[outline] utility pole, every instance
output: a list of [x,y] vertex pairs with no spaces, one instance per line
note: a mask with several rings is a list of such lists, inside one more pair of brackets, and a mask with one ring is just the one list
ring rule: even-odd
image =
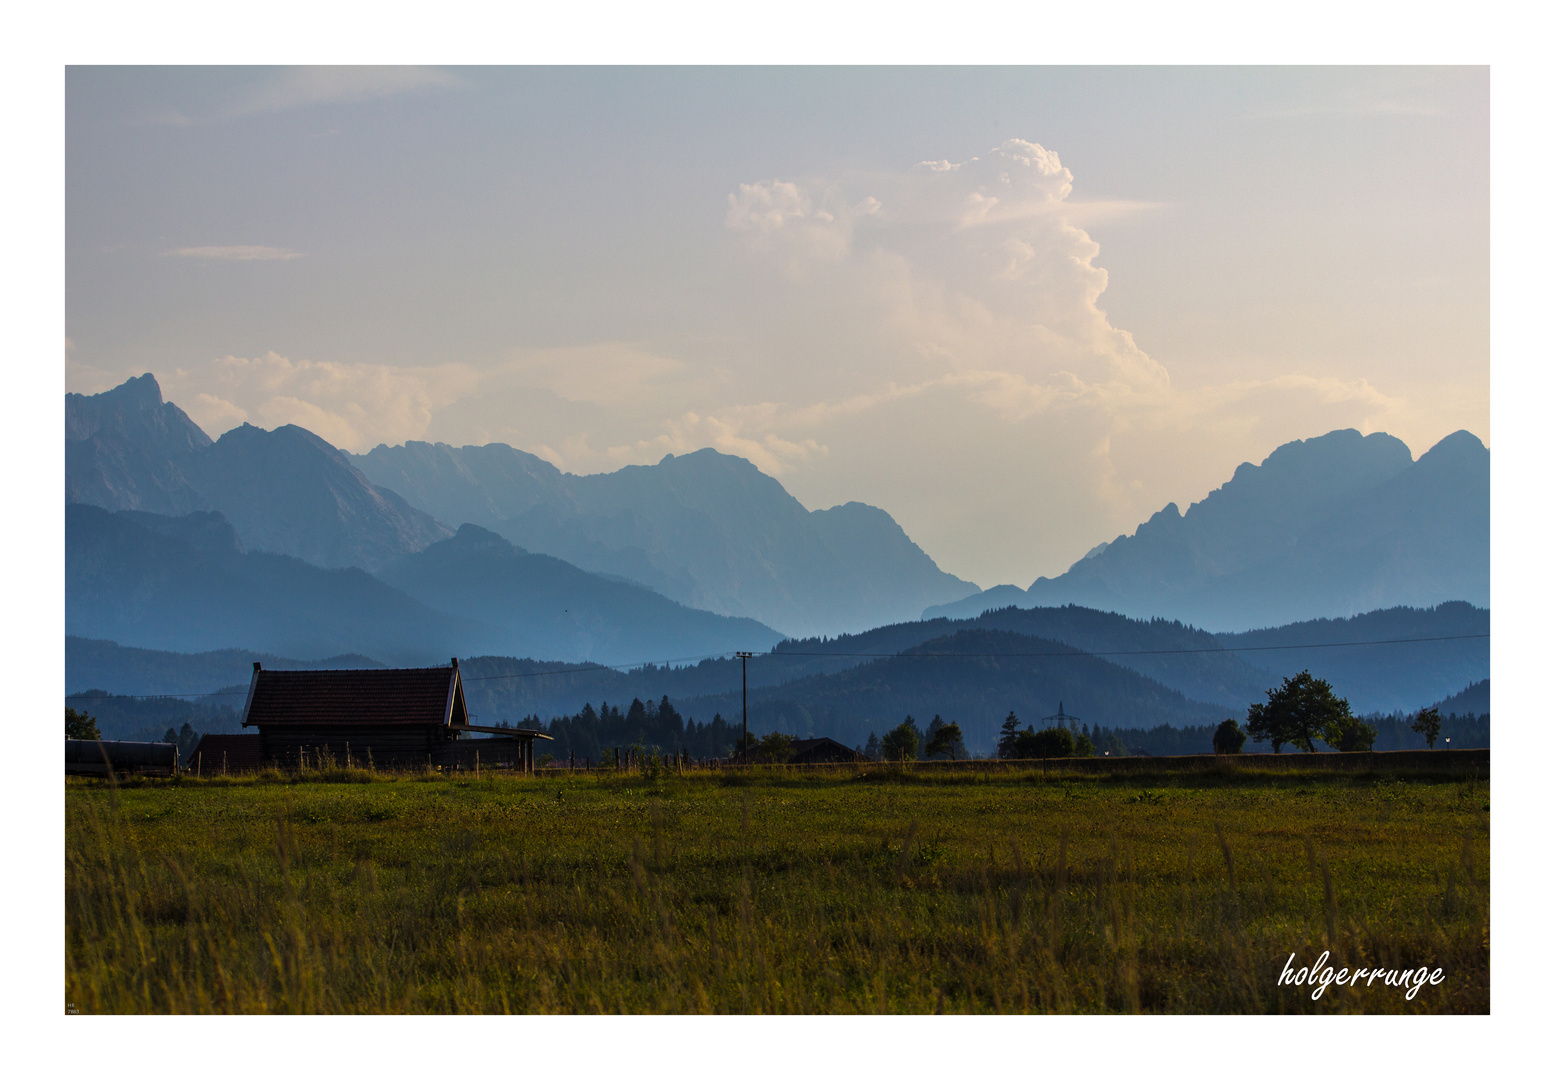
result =
[[754,655],[750,652],[740,651],[735,654],[742,660],[742,735],[741,750],[742,760],[748,758],[749,751],[748,742],[748,702],[746,672],[746,661]]

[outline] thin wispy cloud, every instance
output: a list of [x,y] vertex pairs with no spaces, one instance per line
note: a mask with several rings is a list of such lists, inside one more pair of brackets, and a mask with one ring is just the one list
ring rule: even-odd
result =
[[1319,116],[1378,116],[1419,117],[1440,118],[1448,115],[1446,111],[1438,107],[1396,101],[1377,101],[1347,102],[1327,104],[1313,104],[1280,109],[1267,109],[1255,110],[1248,114],[1250,119],[1282,119]]
[[233,245],[229,246],[205,246],[181,247],[162,253],[166,256],[207,260],[244,261],[285,261],[306,257],[306,253],[283,248],[259,245]]
[[268,78],[248,86],[223,103],[207,110],[169,110],[143,117],[141,123],[160,126],[184,126],[224,122],[252,116],[278,113],[320,105],[359,103],[433,89],[459,86],[459,78],[446,70],[428,67],[318,66],[285,69]]

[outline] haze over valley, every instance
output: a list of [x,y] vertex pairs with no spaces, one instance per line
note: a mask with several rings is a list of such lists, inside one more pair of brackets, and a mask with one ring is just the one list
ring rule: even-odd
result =
[[84,67],[66,71],[65,587],[67,692],[167,710],[131,695],[194,694],[215,718],[246,665],[465,665],[480,715],[536,722],[645,698],[657,717],[730,715],[743,651],[754,724],[855,741],[904,718],[956,720],[979,752],[1012,709],[1032,723],[1062,713],[1115,730],[1206,732],[1302,669],[1327,679],[1359,710],[1391,715],[1447,701],[1488,709],[1490,546],[1488,69],[1478,68],[141,68]]
[[[1287,666],[1320,670],[1360,708],[1384,712],[1423,707],[1488,677],[1488,453],[1475,437],[1459,432],[1416,460],[1396,438],[1343,431],[1278,448],[1180,515],[1174,505],[1095,551],[1060,579],[982,590],[942,572],[882,509],[857,503],[811,512],[748,461],[707,450],[609,474],[575,477],[506,445],[381,447],[355,458],[301,428],[236,428],[213,442],[145,375],[98,396],[67,395],[67,692],[186,693],[197,670],[217,692],[250,655],[420,666],[465,656],[469,670],[513,673],[583,663],[572,674],[483,686],[473,699],[508,718],[566,713],[597,696],[670,696],[706,714],[734,709],[730,652],[751,650],[756,722],[859,740],[900,710],[932,710],[986,743],[999,699],[1030,712],[1066,701],[1072,713],[1114,726],[1206,723],[1254,698]],[[1439,644],[1326,650],[1330,642],[1444,638]],[[235,658],[226,669],[191,659],[215,647]],[[632,672],[599,669],[645,662],[661,665]]]

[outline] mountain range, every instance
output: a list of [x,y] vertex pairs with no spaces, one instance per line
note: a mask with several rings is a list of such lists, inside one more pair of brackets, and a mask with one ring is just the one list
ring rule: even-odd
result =
[[685,606],[761,622],[793,635],[849,631],[914,617],[925,607],[971,595],[978,587],[941,571],[884,510],[856,502],[811,512],[748,461],[708,449],[592,477],[567,474],[535,456],[501,444],[459,447],[413,442],[352,457],[295,424],[268,431],[244,423],[213,441],[175,404],[163,401],[156,379],[148,373],[98,395],[66,394],[66,502],[176,517],[199,511],[217,511],[232,525],[245,550],[293,556],[325,568],[359,567],[373,573],[451,536],[464,524],[482,526],[534,554],[553,556],[583,570],[649,588]]
[[747,460],[707,449],[609,473],[582,476],[565,473],[540,458],[502,444],[456,447],[441,443],[410,442],[398,447],[382,445],[352,460],[373,483],[403,493],[412,504],[443,521],[478,524],[531,551],[553,555],[585,569],[638,582],[686,605],[729,615],[755,618],[792,636],[857,631],[918,616],[925,606],[956,600],[976,592],[977,586],[941,571],[884,510],[855,501],[812,512]]
[[155,378],[148,373],[98,395],[66,394],[66,502],[173,516],[216,510],[233,526],[246,549],[293,556],[327,568],[358,567],[371,570],[453,534],[453,530],[406,503],[399,495],[371,485],[343,453],[304,428],[289,424],[269,432],[245,423],[212,441],[179,407],[163,400]]
[[782,637],[759,623],[687,608],[641,586],[592,575],[557,559],[523,552],[496,535],[466,524],[456,535],[393,562],[376,577],[359,568],[327,569],[290,556],[245,551],[234,527],[213,510],[178,517],[71,504],[66,507],[66,626],[68,634],[150,649],[181,651],[238,646],[302,657],[358,652],[406,666],[444,662],[449,656],[488,653],[535,655],[618,664],[655,656],[696,655],[736,648],[766,649]]
[[[155,690],[172,654],[218,649],[368,664],[429,664],[454,656],[489,673],[471,706],[491,718],[570,713],[592,697],[669,697],[725,710],[740,674],[734,660],[605,672],[596,667],[751,651],[750,686],[772,719],[807,716],[811,732],[839,731],[904,685],[940,701],[991,702],[1013,694],[1032,708],[1051,697],[1111,725],[1131,709],[1201,722],[1205,711],[1233,715],[1285,675],[1308,667],[1363,711],[1412,710],[1489,676],[1488,571],[1488,451],[1472,434],[1456,432],[1416,460],[1397,438],[1344,431],[1282,446],[1182,513],[1173,503],[1130,534],[1098,546],[1061,577],[983,591],[940,570],[883,511],[858,502],[811,512],[749,462],[708,449],[596,476],[574,476],[513,447],[409,443],[353,457],[294,425],[266,431],[245,424],[211,441],[146,375],[97,396],[66,395],[66,632],[113,660],[111,678],[80,683],[80,672],[105,669],[73,645],[69,686],[125,692],[124,677]],[[941,664],[946,678],[905,674],[935,641],[974,641],[986,643],[993,666]],[[1087,698],[1059,669],[1091,663],[1114,697]],[[1424,637],[1447,640],[1355,647],[1349,644]],[[1025,659],[1058,665],[1045,673],[1016,670]]]
[[1129,534],[1097,547],[1057,578],[1040,577],[1026,589],[1003,585],[963,600],[927,608],[924,616],[967,617],[995,607],[1076,604],[1142,617],[1163,616],[1221,630],[1242,630],[1400,606],[1426,607],[1454,599],[1483,607],[1489,604],[1489,450],[1466,430],[1449,435],[1415,461],[1405,443],[1387,434],[1342,430],[1280,446],[1260,465],[1242,464],[1227,483],[1182,513],[1173,502]]
[[[1412,711],[1472,684],[1485,685],[1483,713],[1488,711],[1488,633],[1488,612],[1456,602],[1431,609],[1399,609],[1239,635],[1213,635],[1171,620],[1138,620],[1078,607],[998,610],[964,622],[941,619],[899,624],[830,639],[786,640],[753,656],[746,667],[754,730],[861,737],[899,708],[924,720],[935,714],[964,719],[971,743],[1012,709],[1029,722],[1064,708],[1086,722],[1119,727],[1153,727],[1162,723],[1201,724],[1244,713],[1284,676],[1306,669],[1327,680],[1360,713]],[[626,671],[508,656],[466,656],[461,659],[471,711],[488,722],[575,714],[585,702],[671,699],[687,714],[703,721],[740,714],[742,667],[738,659],[708,659],[688,666],[647,666]],[[69,693],[95,689],[125,694],[217,692],[208,704],[232,703],[256,658],[270,667],[314,667],[320,664],[230,650],[190,655],[125,648],[108,642],[67,638],[66,662]],[[1333,647],[1349,641],[1438,639],[1356,649]],[[339,667],[375,666],[377,662],[342,656]]]

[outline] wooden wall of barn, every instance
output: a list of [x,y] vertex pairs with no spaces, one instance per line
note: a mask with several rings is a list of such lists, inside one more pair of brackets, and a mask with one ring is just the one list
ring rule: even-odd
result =
[[353,763],[365,766],[370,759],[374,767],[403,768],[437,764],[437,755],[446,747],[454,745],[451,732],[441,725],[398,725],[381,727],[312,725],[295,727],[265,725],[260,731],[262,757],[266,763],[293,769],[304,761],[309,765],[316,765],[322,757],[344,765],[348,754]]

